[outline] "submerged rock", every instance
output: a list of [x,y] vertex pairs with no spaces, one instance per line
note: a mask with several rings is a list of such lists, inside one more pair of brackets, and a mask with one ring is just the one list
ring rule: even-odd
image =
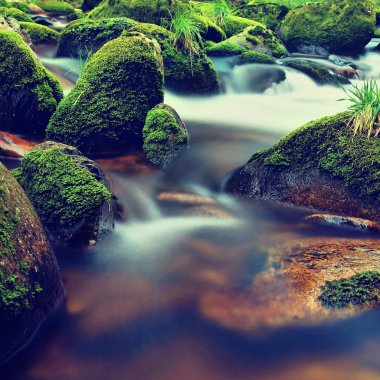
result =
[[353,136],[353,132],[347,124],[349,119],[349,113],[342,113],[335,116],[323,118],[312,122],[300,128],[281,140],[277,145],[265,151],[254,154],[248,162],[240,169],[236,170],[226,184],[226,191],[243,197],[278,201],[341,215],[346,215],[380,221],[380,192],[378,176],[380,169],[380,140],[376,138],[369,139],[365,136]]
[[[205,293],[200,300],[199,308],[203,316],[226,328],[245,333],[250,332],[255,333],[275,328],[299,325],[303,326],[319,324],[352,316],[370,309],[378,305],[380,260],[380,254],[377,241],[359,242],[355,240],[337,240],[333,242],[324,240],[316,240],[293,241],[270,249],[265,269],[251,279],[250,283],[241,291],[236,292],[233,288],[222,291],[210,291]],[[351,292],[347,294],[347,283]],[[363,278],[366,284],[363,288]]]
[[165,104],[160,104],[148,112],[143,132],[143,141],[144,139],[143,149],[147,158],[151,163],[160,167],[165,167],[169,164],[184,150],[188,147],[189,136],[185,125],[175,110],[171,107]]
[[36,330],[46,317],[46,315],[60,305],[64,296],[64,291],[61,277],[56,259],[46,238],[40,221],[22,188],[4,166],[0,164],[0,247],[1,251],[0,278],[0,363],[6,361],[26,344],[32,337]]
[[109,42],[90,58],[76,86],[60,104],[57,110],[51,119],[47,129],[47,135],[48,139],[75,146],[85,154],[115,153],[132,148],[140,148],[142,144],[142,131],[148,111],[163,100],[163,75],[162,58],[159,46],[154,42],[141,35],[134,36],[123,36]]
[[348,79],[331,71],[325,66],[316,62],[305,59],[287,59],[283,61],[284,66],[290,67],[302,72],[307,75],[311,78],[317,83],[323,85],[327,84],[332,85],[349,84],[350,82]]
[[26,153],[31,152],[29,151],[36,145],[19,137],[11,134],[0,131],[0,155],[5,157],[18,158],[23,157]]
[[364,0],[350,1],[352,0],[329,0],[325,2],[309,3],[295,9],[289,13],[281,24],[279,33],[289,50],[293,51],[297,51],[301,45],[310,45],[319,46],[326,49],[330,52],[352,51],[356,51],[365,47],[374,35],[376,24],[376,17],[374,7],[370,1]]
[[321,224],[328,225],[345,228],[349,228],[367,231],[376,232],[380,232],[380,226],[379,224],[369,220],[360,218],[348,217],[338,215],[326,214],[314,214],[305,218],[306,221],[315,222]]
[[25,190],[37,211],[52,243],[57,244],[64,242],[70,242],[74,244],[87,244],[92,240],[96,241],[112,231],[114,222],[114,205],[115,201],[108,183],[102,171],[95,162],[85,157],[75,148],[62,144],[51,142],[47,142],[36,146],[30,153],[23,157],[20,167],[13,172],[16,177]]
[[0,125],[2,129],[28,134],[43,134],[51,116],[55,111],[58,103],[62,97],[62,91],[58,82],[42,65],[35,54],[24,42],[21,36],[13,31],[0,31]]

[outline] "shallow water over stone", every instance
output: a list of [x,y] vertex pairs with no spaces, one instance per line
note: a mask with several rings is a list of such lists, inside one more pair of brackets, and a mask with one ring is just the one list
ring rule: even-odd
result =
[[[327,313],[322,320],[312,322],[296,312],[300,301],[283,306],[288,285],[286,281],[270,282],[273,286],[265,286],[265,276],[279,270],[285,249],[303,244],[315,247],[322,241],[325,246],[336,244],[363,245],[362,249],[377,249],[380,240],[376,235],[304,222],[311,211],[262,202],[245,202],[219,192],[229,172],[245,162],[255,152],[270,146],[284,135],[306,122],[345,109],[346,103],[336,101],[342,97],[342,90],[329,86],[319,87],[304,75],[288,69],[285,83],[274,86],[262,94],[244,93],[229,90],[224,94],[208,98],[190,98],[168,92],[166,102],[175,108],[186,122],[191,138],[191,147],[171,166],[164,171],[152,170],[139,154],[97,160],[110,179],[115,192],[124,206],[128,221],[118,223],[114,234],[96,248],[83,252],[61,251],[59,259],[68,295],[66,306],[45,324],[29,348],[2,369],[3,379],[26,380],[118,380],[122,379],[145,380],[198,379],[213,380],[236,379],[291,380],[380,379],[379,357],[380,345],[379,310],[336,317]],[[70,87],[75,78],[66,79],[64,73],[74,67],[45,55],[44,63]],[[354,57],[373,75],[379,75],[378,53],[368,52],[366,56]],[[247,75],[245,70],[231,71],[234,75]]]

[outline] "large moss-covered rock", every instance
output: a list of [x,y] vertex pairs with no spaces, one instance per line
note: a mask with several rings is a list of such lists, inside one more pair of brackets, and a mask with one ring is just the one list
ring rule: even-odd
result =
[[279,24],[285,17],[289,11],[289,9],[287,6],[274,2],[265,2],[258,0],[254,0],[237,8],[234,12],[234,15],[260,22],[267,26],[269,28],[275,31]]
[[59,41],[57,52],[57,56],[61,56],[84,57],[99,50],[105,43],[120,36],[123,31],[127,30],[136,23],[135,21],[127,18],[122,17],[120,18],[103,19],[99,20],[83,19],[72,22],[62,31]]
[[62,0],[39,0],[35,3],[43,10],[52,14],[61,15],[66,15],[74,13],[75,9],[71,4]]
[[242,32],[233,36],[226,40],[211,46],[206,50],[208,55],[215,56],[237,55],[250,50],[256,51],[271,56],[278,58],[285,56],[287,53],[286,49],[282,43],[273,32],[262,24],[252,21],[254,25],[247,28]]
[[164,64],[165,83],[176,90],[190,93],[205,94],[215,93],[219,91],[219,79],[213,64],[211,60],[201,51],[191,57],[186,49],[177,48],[173,46],[173,34],[164,28],[150,24],[138,24],[130,29],[133,31],[140,32],[151,38],[157,40],[161,47]]
[[181,5],[181,0],[104,0],[94,9],[90,12],[89,17],[94,19],[118,17],[126,17],[131,18],[137,21],[156,24],[160,24],[163,19],[170,19],[170,16],[174,14],[177,7]]
[[13,31],[0,31],[0,124],[2,128],[17,132],[29,134],[42,134],[62,97],[62,91],[57,81],[51,74],[47,72],[31,49],[25,44],[21,36]]
[[62,144],[51,142],[47,142],[37,146],[22,158],[21,166],[13,172],[16,177],[25,190],[37,211],[52,243],[68,242],[85,244],[92,240],[97,240],[112,230],[114,221],[112,193],[103,173],[95,162],[85,157],[75,148]]
[[356,51],[362,49],[370,40],[374,34],[376,23],[376,17],[373,5],[370,1],[364,0],[350,1],[352,0],[328,0],[328,1],[317,3],[310,3],[295,9],[289,13],[284,20],[280,28],[280,35],[289,49],[293,51],[298,50],[304,45],[308,46],[311,45],[323,47],[332,52]]
[[34,45],[41,44],[52,44],[57,42],[59,38],[59,33],[56,31],[46,26],[42,25],[32,22],[20,22],[20,26],[22,30],[26,32],[29,36]]
[[139,148],[142,144],[142,132],[147,112],[163,100],[163,77],[162,60],[159,45],[143,36],[122,36],[105,44],[88,62],[76,86],[60,104],[57,110],[51,119],[47,129],[47,135],[48,139],[72,145],[76,147],[86,154],[113,153],[131,148]]
[[280,141],[277,145],[265,151],[254,154],[244,167],[234,172],[226,186],[227,191],[243,197],[264,199],[283,202],[342,215],[354,216],[380,221],[380,184],[379,180],[380,166],[380,140],[376,138],[369,139],[365,136],[353,136],[353,132],[347,125],[349,116],[346,112],[335,116],[323,118],[305,125]]
[[16,19],[17,21],[32,22],[34,21],[24,12],[16,8],[10,7],[11,8],[4,7],[0,7],[0,16],[2,16],[7,19],[7,18],[11,18],[9,17]]
[[143,149],[149,161],[153,164],[162,167],[167,166],[182,151],[187,148],[189,136],[186,127],[175,110],[170,106],[163,104],[159,104],[148,113],[143,131],[143,136],[144,142]]
[[56,260],[44,233],[43,228],[36,214],[25,193],[15,179],[1,163],[0,166],[0,250],[1,254],[0,273],[0,363],[5,361],[31,339],[36,330],[49,312],[55,309],[61,302],[64,296],[64,292],[61,278]]

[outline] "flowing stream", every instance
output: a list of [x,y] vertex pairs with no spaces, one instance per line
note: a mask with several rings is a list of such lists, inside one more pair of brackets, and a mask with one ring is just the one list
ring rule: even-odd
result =
[[[380,379],[379,355],[380,351],[379,311],[375,311],[342,321],[323,325],[298,327],[291,326],[253,333],[228,329],[208,319],[204,314],[206,294],[223,292],[244,293],[254,277],[266,267],[268,258],[267,249],[275,245],[280,250],[282,244],[293,239],[322,237],[329,241],[345,236],[367,240],[367,235],[309,225],[302,220],[310,211],[262,202],[245,202],[221,193],[220,189],[230,171],[245,163],[253,153],[272,145],[285,135],[308,121],[344,110],[348,103],[337,100],[345,96],[340,88],[319,85],[303,74],[286,68],[286,79],[261,93],[252,93],[249,84],[251,73],[258,69],[257,64],[231,68],[225,60],[215,62],[225,80],[225,94],[209,97],[186,97],[167,91],[165,101],[176,109],[187,125],[191,140],[191,148],[165,171],[151,169],[139,154],[99,160],[124,208],[128,221],[117,223],[115,233],[97,247],[83,252],[59,252],[59,259],[68,295],[65,307],[47,321],[29,347],[6,366],[0,378],[8,380],[201,380],[295,379],[299,380]],[[67,93],[80,73],[83,63],[72,59],[55,59],[52,49],[41,49],[42,62],[58,77]],[[374,40],[363,54],[352,59],[367,77],[380,78],[380,54],[370,49],[379,41]]]

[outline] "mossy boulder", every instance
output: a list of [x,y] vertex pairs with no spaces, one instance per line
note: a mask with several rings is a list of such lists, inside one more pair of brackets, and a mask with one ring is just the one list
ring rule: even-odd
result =
[[182,4],[180,0],[104,0],[95,8],[90,12],[89,17],[95,19],[118,17],[126,17],[131,18],[137,21],[160,25],[163,19],[170,19],[170,16],[174,14],[177,7],[181,6]]
[[270,29],[259,23],[253,21],[251,22],[256,24],[247,28],[242,32],[226,40],[207,48],[206,50],[208,55],[218,56],[237,55],[247,51],[254,51],[278,58],[284,57],[287,53],[286,49],[282,43]]
[[34,45],[41,44],[53,44],[58,42],[60,34],[56,31],[48,27],[34,23],[28,22],[20,22],[21,29],[27,33],[31,39],[31,40]]
[[237,16],[231,15],[229,15],[224,18],[223,24],[224,22],[223,29],[228,37],[230,37],[238,34],[243,32],[247,27],[255,27],[258,23],[255,21],[245,18]]
[[266,54],[261,53],[256,51],[248,51],[241,54],[235,63],[235,64],[239,65],[248,64],[273,64],[277,61],[274,58]]
[[376,26],[376,15],[373,5],[370,1],[364,0],[350,1],[352,0],[326,0],[328,1],[317,3],[309,3],[288,13],[281,25],[279,33],[289,50],[294,51],[301,49],[303,45],[310,46],[317,46],[325,48],[330,52],[343,52],[356,51],[365,47],[373,36]]
[[0,31],[0,125],[5,129],[16,132],[28,134],[43,134],[51,116],[55,111],[58,103],[62,98],[62,91],[58,82],[42,65],[35,54],[24,42],[21,36],[13,31]]
[[134,36],[122,36],[107,43],[96,53],[89,60],[75,87],[64,100],[60,103],[47,128],[47,139],[75,146],[85,154],[92,154],[113,153],[133,148],[139,148],[142,144],[142,131],[148,111],[163,101],[163,75],[162,58],[159,46],[154,42],[141,35]]
[[[9,7],[16,8],[20,10],[25,13],[29,13],[29,8],[27,3],[26,2],[16,1],[11,1],[7,3],[8,8]],[[0,3],[0,4],[2,7],[3,5]]]
[[131,28],[131,31],[140,32],[150,38],[154,39],[160,44],[163,58],[164,65],[165,83],[170,87],[175,90],[183,92],[199,94],[208,94],[217,93],[220,87],[218,75],[212,62],[201,49],[198,53],[190,57],[188,51],[183,48],[178,48],[173,46],[173,34],[164,28],[154,25],[141,23]]
[[256,0],[240,6],[234,11],[234,15],[245,18],[260,22],[265,25],[269,28],[274,31],[276,30],[280,23],[285,17],[290,10],[287,6],[274,2],[265,2],[258,0]]
[[282,62],[286,66],[302,72],[307,75],[311,78],[317,83],[323,85],[327,84],[332,85],[336,85],[338,86],[342,84],[348,84],[351,82],[346,78],[333,72],[323,65],[313,61],[305,59],[295,59],[287,60],[287,59]]
[[64,296],[64,291],[61,278],[56,260],[44,233],[40,220],[22,188],[4,166],[0,162],[0,249],[1,253],[0,272],[0,363],[6,361],[29,341],[48,313],[60,305]]
[[143,136],[144,142],[143,149],[148,160],[153,164],[161,167],[165,167],[173,161],[178,154],[188,147],[189,136],[185,125],[175,110],[169,106],[164,104],[160,104],[148,112],[143,132]]
[[19,21],[29,22],[33,22],[33,20],[24,12],[16,8],[10,7],[0,7],[0,16],[4,17],[5,19],[9,18],[13,18]]
[[342,113],[337,115],[323,118],[312,122],[302,127],[281,140],[277,145],[263,152],[255,153],[245,165],[233,173],[226,185],[226,191],[243,197],[278,201],[340,215],[354,216],[380,222],[380,184],[379,180],[380,166],[380,139],[374,138],[369,139],[365,136],[353,136],[353,131],[347,124],[350,117],[348,113]]
[[57,52],[57,56],[85,57],[97,51],[107,42],[120,36],[123,32],[137,23],[129,18],[116,18],[96,20],[87,19],[87,18],[71,22],[62,32],[59,41]]
[[114,218],[113,205],[114,201],[112,193],[103,173],[96,163],[82,155],[76,148],[53,142],[46,142],[37,146],[22,158],[20,167],[13,172],[15,176],[26,192],[37,211],[52,243],[56,244],[64,242],[69,242],[75,244],[86,244],[92,240],[96,241],[113,230]]
[[36,3],[41,9],[52,14],[59,15],[66,15],[74,13],[75,8],[70,4],[69,3],[62,0],[38,0]]

